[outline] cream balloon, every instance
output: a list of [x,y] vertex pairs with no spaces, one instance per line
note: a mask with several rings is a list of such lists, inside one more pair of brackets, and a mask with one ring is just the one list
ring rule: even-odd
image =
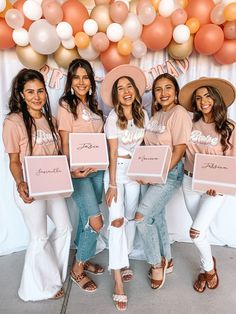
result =
[[174,2],[171,0],[161,0],[159,4],[158,10],[160,15],[164,17],[168,17],[173,13],[176,8]]
[[23,12],[25,16],[31,20],[39,20],[42,16],[42,8],[40,4],[39,3],[32,0],[28,0],[24,2],[23,7]]
[[64,68],[68,68],[69,64],[75,59],[80,57],[79,56],[78,52],[76,48],[70,49],[66,49],[65,47],[61,46],[55,51],[55,52],[53,55],[55,62],[56,60],[57,65]]
[[109,5],[105,4],[99,4],[101,5],[96,5],[91,12],[90,17],[92,19],[96,21],[98,26],[98,31],[101,32],[106,32],[107,28],[112,22],[112,21],[109,14]]
[[57,25],[56,29],[58,37],[62,40],[69,40],[72,36],[73,30],[71,26],[68,22],[61,22]]
[[29,43],[29,37],[28,32],[27,30],[23,28],[18,28],[20,29],[15,29],[13,32],[12,36],[15,43],[19,46],[27,46]]
[[108,27],[106,33],[109,40],[113,42],[117,42],[121,40],[124,34],[124,31],[121,25],[117,23],[111,23]]
[[99,56],[99,52],[95,50],[95,49],[91,43],[91,41],[88,46],[84,49],[79,49],[78,47],[78,51],[81,57],[89,61],[93,61],[94,60]]
[[98,30],[98,25],[96,21],[92,19],[89,19],[85,21],[83,25],[83,29],[86,34],[90,36],[92,36],[96,34]]
[[132,45],[132,55],[136,58],[141,58],[145,56],[147,52],[147,48],[144,42],[140,40],[136,40],[138,41],[134,41]]
[[190,31],[188,27],[188,26],[182,24],[175,26],[173,33],[173,39],[174,39],[176,43],[182,44],[189,40],[190,35]]
[[5,19],[7,23],[11,28],[16,29],[21,28],[24,24],[24,17],[22,13],[19,10],[15,9],[9,9],[6,13],[5,15]]
[[132,13],[129,13],[127,18],[125,22],[122,25],[124,32],[124,36],[127,37],[133,41],[137,40],[141,35],[142,33],[142,25],[139,20],[136,14]]
[[75,46],[75,40],[73,36],[69,39],[67,40],[62,40],[61,43],[62,44],[64,48],[69,49],[73,49]]
[[17,46],[16,47],[16,54],[19,60],[25,67],[37,70],[42,68],[45,64],[47,60],[47,56],[40,54],[33,50],[33,48],[29,45],[25,47]]

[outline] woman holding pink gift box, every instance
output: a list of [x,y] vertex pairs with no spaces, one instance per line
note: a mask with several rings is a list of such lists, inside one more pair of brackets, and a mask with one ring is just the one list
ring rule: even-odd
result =
[[132,251],[135,233],[135,225],[134,216],[138,205],[140,190],[140,185],[135,181],[130,180],[127,175],[127,169],[130,163],[132,154],[136,146],[142,143],[144,135],[144,129],[148,121],[148,115],[141,105],[141,96],[144,92],[146,87],[146,79],[144,74],[139,68],[129,65],[123,65],[114,69],[107,74],[101,86],[101,95],[105,104],[113,107],[106,121],[105,127],[105,131],[108,141],[110,156],[110,163],[109,170],[106,171],[104,180],[106,195],[106,201],[109,208],[109,268],[113,270],[115,284],[113,298],[115,305],[118,310],[125,310],[127,306],[127,297],[124,292],[123,281],[127,282],[131,280],[133,275],[132,271],[129,267],[129,260],[128,255]]
[[201,293],[205,291],[206,286],[210,289],[216,289],[219,283],[219,280],[216,268],[216,260],[212,255],[211,248],[207,238],[207,233],[209,229],[210,225],[218,211],[223,204],[225,197],[218,194],[213,188],[203,193],[192,190],[192,179],[195,154],[197,153],[219,155],[236,156],[236,147],[235,122],[227,118],[227,107],[231,105],[235,100],[236,94],[234,86],[229,82],[223,79],[202,77],[187,84],[181,89],[179,97],[181,103],[188,110],[193,112],[193,126],[191,136],[187,145],[184,169],[183,189],[186,206],[192,218],[193,222],[190,231],[190,236],[199,251],[201,260],[200,262],[201,268],[199,275],[193,286],[196,291]]
[[156,289],[160,289],[163,285],[165,281],[165,274],[173,271],[173,264],[165,215],[165,207],[172,196],[182,183],[183,175],[183,165],[182,160],[190,134],[192,125],[190,117],[185,109],[178,102],[178,97],[179,87],[175,78],[167,73],[159,75],[154,81],[152,88],[153,103],[152,104],[152,117],[147,127],[144,139],[146,145],[169,145],[172,152],[172,156],[167,180],[165,184],[146,184],[142,189],[142,198],[135,217],[136,223],[144,244],[144,250],[146,255],[147,261],[151,266],[149,273],[151,288]]
[[[85,168],[82,172],[79,168],[71,172],[73,180],[74,192],[72,196],[79,214],[76,238],[75,243],[77,246],[76,260],[71,271],[71,279],[82,289],[87,292],[94,292],[97,288],[95,282],[90,279],[85,271],[98,275],[104,273],[104,268],[96,264],[92,264],[89,260],[95,255],[97,240],[100,231],[103,226],[103,218],[99,206],[102,202],[103,189],[103,179],[104,171],[97,171],[93,168]],[[101,110],[99,110],[96,98],[96,87],[93,70],[89,62],[83,59],[74,59],[69,66],[64,93],[60,100],[60,104],[58,114],[58,127],[62,142],[63,152],[69,158],[69,133],[99,133],[103,132],[103,115]]]
[[[40,72],[34,70],[22,69],[13,80],[9,104],[10,112],[4,121],[3,134],[3,138],[6,151],[9,155],[10,161],[10,170],[16,183],[16,187],[14,190],[14,196],[16,203],[20,209],[29,232],[30,236],[30,241],[27,249],[22,277],[20,287],[18,293],[20,298],[26,301],[35,301],[47,299],[57,299],[64,296],[64,292],[62,286],[66,278],[72,229],[67,209],[66,203],[64,198],[58,198],[46,200],[35,200],[29,197],[27,184],[24,180],[22,165],[25,156],[33,156],[58,155],[60,152],[60,140],[59,135],[56,129],[56,121],[51,114],[51,110],[43,76]],[[49,236],[47,232],[47,217],[50,217],[55,226],[53,233]]]

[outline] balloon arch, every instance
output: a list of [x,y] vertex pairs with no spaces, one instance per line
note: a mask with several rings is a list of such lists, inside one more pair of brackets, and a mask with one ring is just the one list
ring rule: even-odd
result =
[[118,65],[130,63],[131,58],[140,59],[146,55],[148,51],[154,52],[166,49],[170,57],[177,60],[182,60],[189,57],[194,49],[199,54],[211,56],[220,64],[230,64],[236,62],[236,0],[226,0],[94,0],[17,0],[13,2],[6,0],[0,0],[0,50],[14,48],[17,56],[24,66],[36,69],[40,69],[46,64],[48,56],[51,54],[59,67],[67,68],[72,59],[81,57],[91,61],[99,58],[107,72]]

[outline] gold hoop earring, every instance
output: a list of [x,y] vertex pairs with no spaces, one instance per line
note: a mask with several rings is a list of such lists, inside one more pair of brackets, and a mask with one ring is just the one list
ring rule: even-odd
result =
[[71,86],[71,94],[74,95],[74,90]]
[[92,94],[92,88],[90,87],[88,94],[89,92],[89,96],[93,95]]

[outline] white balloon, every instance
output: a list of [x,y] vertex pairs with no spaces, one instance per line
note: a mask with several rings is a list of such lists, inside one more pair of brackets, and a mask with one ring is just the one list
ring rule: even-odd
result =
[[83,27],[83,29],[86,34],[90,36],[92,36],[96,34],[98,30],[98,26],[97,22],[93,19],[88,19],[84,22]]
[[42,10],[41,5],[37,2],[32,0],[28,0],[24,2],[23,7],[23,12],[25,16],[31,20],[39,20],[42,16]]
[[0,0],[0,12],[4,11],[5,7],[6,7],[6,0]]
[[72,26],[67,22],[61,22],[57,25],[56,29],[58,37],[62,40],[68,40],[72,37],[73,31]]
[[144,42],[140,40],[136,40],[138,41],[134,41],[132,45],[132,53],[135,58],[141,58],[145,56],[147,52],[147,48]]
[[231,3],[235,3],[236,1],[236,0],[222,0],[222,3],[226,5],[227,5]]
[[107,36],[109,40],[113,42],[117,42],[122,39],[123,35],[124,35],[124,31],[122,26],[120,24],[116,23],[111,23],[108,27],[106,31]]
[[128,37],[130,40],[134,41],[138,39],[141,35],[143,27],[136,14],[132,13],[129,13],[127,18],[123,24],[122,25],[124,32],[124,36]]
[[12,36],[15,43],[19,46],[27,46],[29,43],[29,35],[27,30],[23,28],[18,28],[20,29],[15,29],[13,32]]
[[89,61],[93,61],[94,60],[99,56],[99,52],[95,50],[91,43],[91,41],[87,47],[83,49],[79,49],[79,48],[77,49],[80,56],[85,59]]
[[158,10],[160,15],[164,17],[168,17],[169,16],[173,13],[176,8],[175,4],[173,0],[161,0],[159,4]]
[[181,24],[179,25],[177,25],[174,29],[173,34],[173,38],[175,41],[175,42],[180,44],[184,43],[189,39],[190,35],[190,31],[188,27],[188,26]]
[[73,35],[70,39],[66,40],[62,40],[61,42],[64,48],[69,49],[73,49],[75,46],[75,41]]

